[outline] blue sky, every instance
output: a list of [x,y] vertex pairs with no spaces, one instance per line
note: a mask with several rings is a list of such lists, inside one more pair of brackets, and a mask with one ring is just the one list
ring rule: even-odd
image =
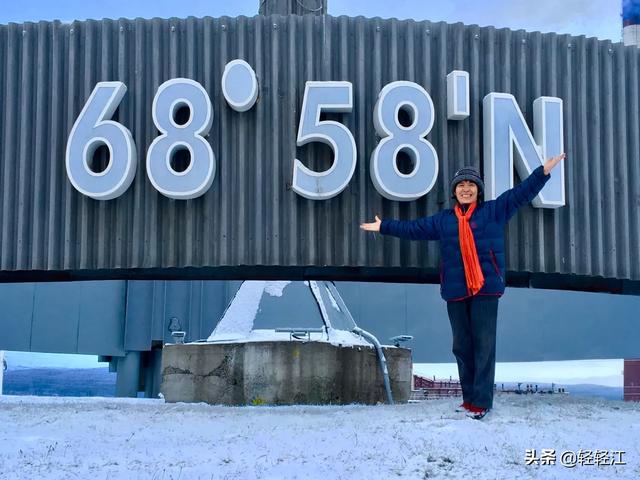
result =
[[[467,24],[489,25],[534,31],[567,33],[575,35],[592,36],[617,42],[621,40],[621,0],[509,0],[327,0],[330,15],[397,17],[402,19],[411,18],[419,20],[444,21],[451,23],[460,22]],[[58,19],[64,21],[107,18],[132,18],[204,16],[252,16],[256,14],[260,0],[183,0],[104,0],[98,1],[76,0],[27,0],[15,1],[3,0],[0,9],[0,23],[33,21]]]

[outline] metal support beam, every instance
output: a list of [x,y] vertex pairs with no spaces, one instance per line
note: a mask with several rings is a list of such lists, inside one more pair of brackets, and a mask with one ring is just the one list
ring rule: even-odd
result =
[[118,397],[137,397],[140,377],[140,372],[141,352],[137,351],[128,351],[124,357],[119,357],[117,361],[116,395]]
[[162,378],[161,374],[162,348],[155,348],[150,351],[145,353],[144,370],[143,369],[144,377],[144,390],[146,398],[157,398],[160,391],[160,386]]

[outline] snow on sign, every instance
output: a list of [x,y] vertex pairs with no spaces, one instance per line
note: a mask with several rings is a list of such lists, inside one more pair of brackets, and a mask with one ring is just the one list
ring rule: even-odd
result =
[[[166,197],[181,200],[196,198],[204,194],[211,186],[216,174],[216,159],[209,141],[205,137],[213,126],[212,100],[202,85],[188,78],[174,78],[160,85],[153,100],[152,113],[153,121],[160,133],[146,151],[146,172],[152,185]],[[425,138],[434,126],[435,112],[433,99],[421,85],[407,81],[395,81],[384,86],[379,93],[374,109],[373,125],[360,125],[356,128],[375,128],[380,140],[370,154],[370,174],[373,184],[380,195],[394,201],[413,201],[427,194],[435,185],[439,170],[437,149]],[[135,175],[138,153],[130,131],[122,125],[110,119],[126,93],[126,84],[115,82],[98,82],[71,130],[66,148],[66,167],[69,180],[79,192],[97,200],[109,200],[119,197],[129,188]],[[540,97],[533,102],[534,130],[532,135],[513,94],[491,92],[483,99],[484,161],[487,198],[492,199],[513,186],[513,169],[517,170],[521,178],[525,178],[546,158],[563,153],[563,103],[559,97]],[[358,154],[353,133],[341,122],[320,119],[323,113],[351,113],[354,102],[353,84],[347,81],[307,81],[304,90],[296,143],[300,146],[313,142],[325,143],[333,152],[332,165],[324,171],[315,171],[293,158],[292,191],[313,201],[329,199],[341,193],[350,182],[356,169]],[[226,64],[221,80],[224,100],[232,108],[248,116],[259,95],[259,83],[253,68],[245,61],[237,59]],[[469,96],[469,73],[462,71],[453,71],[447,77],[447,121],[463,121],[472,114]],[[564,164],[558,170],[532,204],[537,207],[556,208],[565,205]],[[91,158],[101,145],[109,149],[109,160],[105,169],[96,172],[91,166]],[[177,171],[171,163],[178,150],[188,151],[189,163],[183,171]],[[397,158],[402,152],[410,158],[412,167],[409,173],[399,171]],[[176,112],[184,107],[190,113],[184,124],[176,122]]]

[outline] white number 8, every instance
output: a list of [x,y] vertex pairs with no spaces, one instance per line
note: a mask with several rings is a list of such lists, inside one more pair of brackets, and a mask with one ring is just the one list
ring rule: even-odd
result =
[[[438,173],[438,158],[434,147],[424,138],[432,128],[434,120],[434,109],[432,100],[424,88],[414,82],[396,81],[385,86],[380,93],[374,109],[374,124],[377,132],[382,138],[372,154],[370,165],[370,176],[378,193],[391,200],[404,201],[412,201],[428,193],[434,186]],[[406,174],[400,172],[397,166],[397,156],[402,151],[406,152],[412,160],[413,168],[411,172]],[[401,109],[408,112],[412,124],[404,127],[398,118]]]
[[[215,177],[216,169],[215,157],[209,143],[203,136],[207,134],[212,126],[213,112],[210,99],[204,88],[196,81],[184,78],[168,80],[159,87],[154,99],[152,109],[153,120],[161,134],[151,144],[147,153],[147,174],[154,187],[165,196],[176,199],[191,199],[203,195],[210,187]],[[171,164],[171,160],[180,148],[188,150],[190,158],[189,166],[183,171],[176,171]],[[175,122],[176,111],[185,106],[189,111],[189,118],[183,125]]]

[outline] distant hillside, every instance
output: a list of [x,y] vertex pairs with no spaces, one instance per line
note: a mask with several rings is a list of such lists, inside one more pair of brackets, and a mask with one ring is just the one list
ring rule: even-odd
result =
[[116,373],[110,373],[107,368],[85,368],[81,369],[63,368],[19,368],[7,370],[4,375],[3,393],[7,395],[67,396],[94,396],[111,397],[115,396]]
[[580,397],[599,397],[610,400],[623,400],[623,387],[610,387],[598,385],[586,384],[578,384],[574,385],[568,385],[566,388],[570,395]]
[[[571,384],[567,385],[560,383],[554,383],[553,387],[555,391],[561,386],[570,396],[579,397],[592,397],[601,398],[609,400],[623,400],[623,387],[614,387],[592,384]],[[505,390],[514,390],[518,387],[518,383],[512,382],[504,382],[496,384],[499,392],[503,386]],[[537,385],[541,391],[547,391],[551,389],[552,384],[541,383]],[[526,389],[526,384],[520,383],[522,389]],[[536,393],[535,395],[540,395]]]

